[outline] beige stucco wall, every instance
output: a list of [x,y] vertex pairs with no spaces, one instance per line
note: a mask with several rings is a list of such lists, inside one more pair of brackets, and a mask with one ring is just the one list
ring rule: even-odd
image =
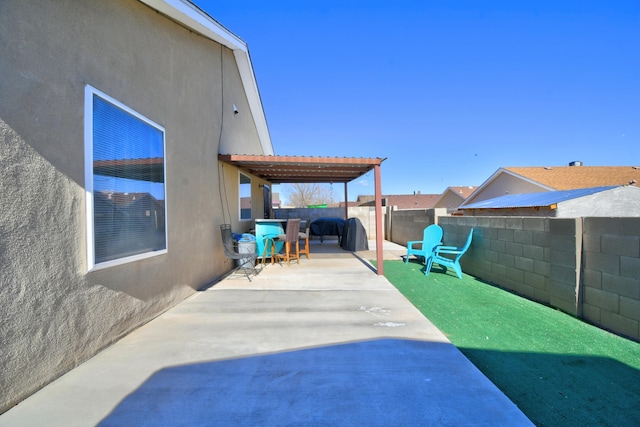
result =
[[[180,26],[136,0],[113,0],[102,2],[90,0],[3,0],[0,4],[0,201],[0,343],[0,413],[100,350],[217,278],[230,268],[223,255],[218,224],[224,221],[220,192],[218,152],[223,150],[242,153],[263,154],[232,51]],[[87,83],[166,128],[166,173],[168,250],[167,254],[87,273],[84,177],[84,93]],[[237,197],[229,200],[229,209],[237,211]],[[233,114],[232,104],[237,104],[240,114]]]
[[640,188],[633,186],[622,186],[613,189],[600,192],[587,196],[566,201],[558,204],[558,217],[575,217],[579,216],[588,217],[640,217]]
[[[270,185],[269,183],[245,170],[241,170],[230,164],[219,161],[219,166],[222,179],[219,186],[220,192],[218,200],[219,204],[223,207],[222,211],[222,215],[219,219],[219,224],[226,223],[231,224],[233,232],[241,233],[247,232],[253,228],[255,219],[262,219],[264,215],[264,211],[263,190],[261,185]],[[249,220],[240,220],[239,200],[239,176],[240,172],[249,177],[251,181],[252,218]]]
[[500,173],[495,179],[479,192],[476,192],[465,201],[465,204],[477,203],[478,202],[510,194],[523,194],[548,191],[538,185],[529,182],[506,173]]
[[446,194],[442,197],[434,207],[435,208],[444,208],[449,210],[453,210],[459,206],[464,200],[461,196],[450,190],[447,190]]

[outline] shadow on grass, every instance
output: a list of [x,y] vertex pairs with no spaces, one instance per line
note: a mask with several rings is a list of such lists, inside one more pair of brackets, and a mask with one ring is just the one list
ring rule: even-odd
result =
[[436,265],[426,278],[419,265],[405,264],[395,261],[385,261],[385,276],[404,295],[439,329],[491,380],[538,425],[640,425],[640,344],[609,333],[560,311],[529,300],[465,274],[460,280],[450,272],[445,273]]
[[640,371],[614,359],[582,355],[542,354],[523,352],[511,352],[466,348],[459,348],[463,354],[499,388],[538,426],[640,426]]
[[469,425],[513,426],[532,425],[520,411],[467,361],[454,346],[444,343],[397,339],[380,339],[233,359],[168,367],[157,372],[128,396],[101,422],[100,426],[147,425],[265,426],[282,425],[366,425],[370,426]]

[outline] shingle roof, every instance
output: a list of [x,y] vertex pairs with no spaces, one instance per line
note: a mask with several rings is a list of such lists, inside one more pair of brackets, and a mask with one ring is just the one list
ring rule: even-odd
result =
[[607,186],[605,187],[585,188],[579,189],[556,191],[535,193],[519,194],[512,194],[498,197],[470,204],[459,209],[497,209],[510,208],[533,207],[549,207],[561,202],[582,197],[615,188],[615,186]]
[[447,189],[465,199],[470,196],[477,187],[478,186],[452,186],[447,188]]
[[534,181],[557,190],[571,190],[571,189],[626,185],[640,183],[640,166],[561,166],[557,167],[504,167],[503,169],[526,179]]

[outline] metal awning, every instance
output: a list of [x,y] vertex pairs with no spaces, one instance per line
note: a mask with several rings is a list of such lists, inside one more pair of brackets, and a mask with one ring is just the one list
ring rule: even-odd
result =
[[377,275],[383,275],[382,205],[380,167],[385,158],[320,157],[294,156],[258,155],[219,154],[218,159],[223,162],[231,164],[273,184],[292,183],[345,183],[345,200],[347,196],[347,183],[359,178],[368,172],[374,169],[375,191]]
[[345,183],[353,181],[381,164],[385,159],[379,158],[316,157],[298,156],[279,156],[219,154],[219,160],[232,164],[274,184],[289,183]]

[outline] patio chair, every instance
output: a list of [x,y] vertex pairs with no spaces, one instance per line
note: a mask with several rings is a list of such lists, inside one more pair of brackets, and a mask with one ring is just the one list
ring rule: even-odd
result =
[[[459,262],[460,258],[464,255],[470,246],[472,241],[473,231],[473,227],[470,231],[464,246],[460,248],[449,246],[440,246],[435,248],[433,258],[433,262],[438,263],[444,270],[445,275],[448,267],[453,269],[459,279],[462,279],[462,270]],[[454,257],[448,257],[454,254]],[[445,254],[449,256],[442,256]]]
[[291,257],[291,249],[293,244],[295,244],[295,250],[296,248],[295,256],[299,265],[300,261],[299,241],[300,219],[288,219],[286,225],[286,230],[284,235],[277,236],[276,240],[284,241],[284,261],[286,261],[288,266],[290,265]]
[[437,246],[442,244],[443,229],[439,225],[433,224],[425,228],[423,232],[423,239],[420,241],[407,241],[407,253],[405,257],[405,264],[408,263],[410,255],[412,255],[424,259],[425,269],[425,276],[428,276],[432,266],[434,250]]
[[300,249],[300,255],[306,255],[307,259],[310,259],[309,245],[310,227],[310,223],[311,223],[310,219],[304,220],[304,226],[302,221],[301,226],[306,231],[299,231],[299,240],[304,241],[304,249]]
[[223,243],[224,253],[227,258],[237,262],[237,267],[232,270],[231,273],[237,270],[242,270],[245,274],[247,278],[251,281],[250,272],[257,276],[258,272],[255,267],[257,256],[255,253],[241,253],[237,251],[234,242],[230,224],[222,224],[220,227]]

